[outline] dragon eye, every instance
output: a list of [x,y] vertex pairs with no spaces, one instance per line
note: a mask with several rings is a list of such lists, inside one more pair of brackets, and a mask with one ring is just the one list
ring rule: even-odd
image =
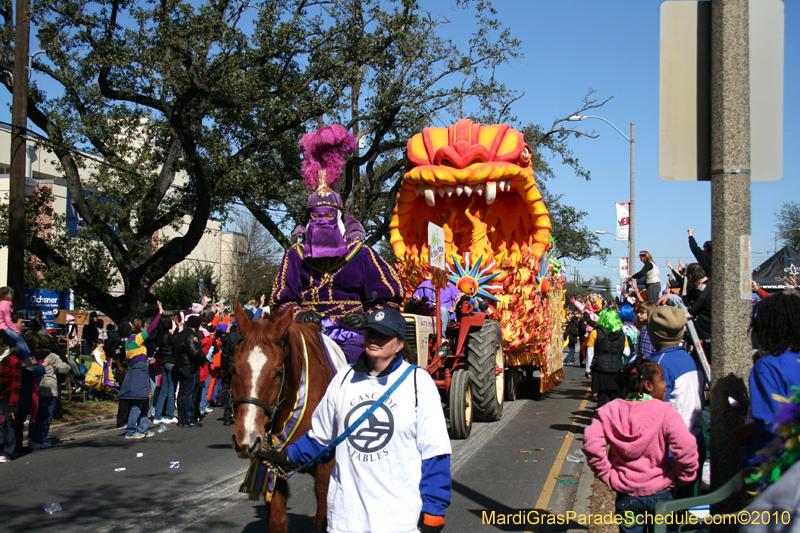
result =
[[529,147],[525,146],[520,156],[520,160],[525,163],[530,163],[532,155]]

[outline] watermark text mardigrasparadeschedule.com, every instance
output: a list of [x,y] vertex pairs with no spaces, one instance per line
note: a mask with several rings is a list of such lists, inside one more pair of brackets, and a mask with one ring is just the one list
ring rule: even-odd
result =
[[623,514],[608,513],[604,514],[579,514],[572,511],[562,514],[545,513],[535,510],[506,513],[487,511],[481,511],[482,524],[487,525],[564,525],[573,522],[583,526],[610,524],[618,525],[623,524],[629,527],[633,525],[680,525],[684,524],[731,525],[764,525],[777,524],[786,525],[791,522],[792,516],[788,511],[779,512],[755,511],[744,510],[737,513],[722,515],[709,515],[701,517],[693,514],[675,513],[664,515],[656,515],[649,513],[637,515],[630,511]]

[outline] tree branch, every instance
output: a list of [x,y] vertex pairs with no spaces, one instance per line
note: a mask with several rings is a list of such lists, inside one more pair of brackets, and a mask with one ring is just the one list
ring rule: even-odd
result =
[[287,250],[291,247],[291,242],[283,233],[271,217],[260,208],[252,197],[248,193],[243,193],[238,196],[245,206],[267,230],[284,249]]

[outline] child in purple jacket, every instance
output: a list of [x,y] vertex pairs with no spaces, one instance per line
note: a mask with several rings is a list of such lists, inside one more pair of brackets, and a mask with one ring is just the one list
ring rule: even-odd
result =
[[640,358],[627,365],[617,377],[619,387],[632,393],[625,399],[616,399],[597,410],[597,417],[585,431],[583,450],[596,477],[617,492],[616,511],[621,517],[619,528],[622,533],[642,533],[647,522],[642,516],[654,513],[656,504],[673,499],[672,490],[677,486],[689,483],[694,479],[698,464],[698,454],[696,440],[688,430],[682,418],[671,404],[664,401],[666,389],[661,366],[651,360]]

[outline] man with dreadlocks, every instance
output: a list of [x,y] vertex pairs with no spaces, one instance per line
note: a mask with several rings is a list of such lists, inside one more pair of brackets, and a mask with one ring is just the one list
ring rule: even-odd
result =
[[302,322],[314,322],[322,326],[327,334],[340,345],[349,362],[353,364],[364,351],[363,329],[366,324],[365,312],[389,307],[398,309],[403,295],[401,282],[393,269],[375,252],[363,243],[365,233],[362,225],[351,216],[343,214],[343,203],[341,197],[331,189],[336,186],[344,165],[344,156],[355,148],[356,142],[352,134],[340,125],[331,125],[304,136],[299,146],[305,157],[302,166],[306,187],[315,191],[309,198],[307,205],[307,226],[299,225],[292,234],[304,237],[304,241],[293,246],[285,254],[278,273],[270,301],[271,308],[283,311],[292,308],[299,312],[297,319]]
[[750,416],[752,422],[737,432],[733,439],[740,442],[746,438],[746,462],[750,465],[757,451],[765,447],[770,443],[772,426],[779,409],[793,394],[792,387],[800,387],[800,323],[800,296],[787,292],[776,294],[757,303],[752,312],[750,331],[754,345],[759,349],[760,358],[756,360],[749,376],[750,399]]

